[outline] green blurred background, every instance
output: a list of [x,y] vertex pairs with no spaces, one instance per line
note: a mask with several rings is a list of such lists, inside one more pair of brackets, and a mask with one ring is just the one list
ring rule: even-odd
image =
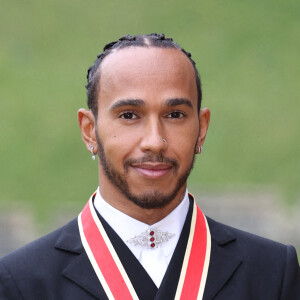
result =
[[87,69],[107,42],[118,39],[121,35],[159,32],[172,37],[193,55],[202,78],[204,98],[203,104],[211,109],[212,119],[203,154],[197,158],[196,166],[190,179],[190,185],[199,191],[230,190],[246,193],[257,187],[274,191],[287,206],[294,207],[300,202],[299,173],[300,167],[299,116],[300,40],[299,1],[293,0],[277,1],[271,0],[231,1],[217,0],[212,1],[130,0],[97,1],[93,0],[25,0],[0,0],[0,97],[1,101],[0,136],[0,207],[25,206],[33,210],[36,222],[42,225],[49,223],[54,212],[64,207],[78,212],[97,185],[97,164],[91,160],[90,155],[82,143],[76,115],[78,108],[86,106],[85,86]]

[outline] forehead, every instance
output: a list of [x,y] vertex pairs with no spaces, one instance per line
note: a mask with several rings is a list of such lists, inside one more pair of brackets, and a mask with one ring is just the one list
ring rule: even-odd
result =
[[195,73],[192,63],[190,61],[182,51],[173,48],[139,47],[133,47],[117,50],[105,57],[100,66],[100,85],[99,98],[112,99],[116,97],[136,97],[141,98],[158,97],[162,98],[167,97],[184,97],[197,101],[197,91]]

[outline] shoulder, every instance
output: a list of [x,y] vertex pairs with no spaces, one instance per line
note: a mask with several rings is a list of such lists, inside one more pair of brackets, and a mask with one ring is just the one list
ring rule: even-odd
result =
[[44,236],[39,238],[20,248],[6,255],[0,259],[0,263],[8,264],[12,264],[17,261],[22,259],[27,261],[32,260],[38,260],[45,256],[45,253],[50,254],[55,248],[57,244],[59,244],[61,236],[71,234],[77,230],[78,232],[77,225],[77,221],[78,220],[74,219],[62,227]]
[[218,222],[208,217],[207,219],[211,233],[212,240],[213,240],[219,245],[228,245],[232,243],[241,253],[248,253],[248,254],[252,252],[257,254],[261,252],[266,253],[266,251],[274,253],[281,254],[289,249],[294,249],[294,247],[289,245],[285,245],[281,243],[253,234]]
[[256,286],[256,291],[261,290],[265,293],[269,293],[267,299],[274,297],[273,291],[276,290],[276,295],[281,295],[283,299],[294,299],[289,297],[291,292],[298,295],[300,293],[299,289],[300,281],[300,270],[296,252],[294,247],[290,245],[285,245],[232,227],[215,221],[207,217],[211,235],[212,246],[211,251],[211,263],[214,267],[212,271],[215,277],[220,268],[228,263],[228,261],[234,262],[235,270],[232,280],[238,285],[238,289],[242,287],[245,289],[254,289]]
[[100,291],[92,283],[86,288],[86,282],[97,281],[97,277],[94,275],[92,267],[89,264],[88,258],[83,248],[80,237],[77,219],[74,219],[63,227],[27,245],[0,259],[0,299],[31,299],[90,299],[93,297],[85,292],[87,290],[92,293],[96,294]]
[[[23,285],[38,284],[42,286],[49,278],[50,274],[59,277],[62,268],[72,257],[81,246],[76,218],[64,226],[36,240],[13,252],[5,256],[0,259],[0,297],[1,295],[1,289],[9,290],[17,293],[18,289],[24,289]],[[15,286],[15,282],[18,286],[18,288]]]

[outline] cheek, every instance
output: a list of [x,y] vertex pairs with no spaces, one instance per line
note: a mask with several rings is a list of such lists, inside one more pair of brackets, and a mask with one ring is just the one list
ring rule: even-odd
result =
[[180,165],[185,169],[188,166],[190,166],[192,160],[194,155],[195,150],[194,143],[184,143],[184,141],[181,143],[176,145],[176,155]]
[[[126,159],[130,156],[135,146],[134,142],[131,138],[135,136],[133,133],[130,135],[120,133],[116,134],[114,130],[111,128],[106,131],[102,127],[102,133],[106,134],[99,135],[106,157],[115,167],[119,168],[123,168],[123,164]],[[112,134],[108,134],[109,131]]]
[[181,130],[174,130],[170,132],[169,142],[172,147],[173,150],[181,157],[185,155],[186,159],[190,157],[194,154],[195,148],[198,138],[198,132],[199,128],[198,128],[197,124],[191,124],[191,126],[186,127]]
[[103,143],[105,142],[109,148],[116,147],[119,151],[126,152],[131,150],[136,147],[140,139],[141,134],[144,132],[142,126],[132,126],[128,125],[118,124],[118,122],[114,123],[115,122],[111,121],[107,122],[108,126],[102,127],[101,132],[103,136]]

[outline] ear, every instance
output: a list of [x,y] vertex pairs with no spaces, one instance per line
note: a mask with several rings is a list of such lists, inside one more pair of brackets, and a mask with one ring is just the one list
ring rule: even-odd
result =
[[198,152],[199,147],[202,147],[204,143],[208,128],[210,120],[210,111],[208,108],[204,108],[200,110],[199,115],[199,123],[200,129],[195,151],[196,154],[200,152]]
[[87,110],[82,108],[78,110],[78,120],[81,131],[82,139],[86,146],[89,152],[91,151],[90,146],[93,146],[94,151],[95,155],[98,151],[96,137],[95,128],[96,124],[94,115],[93,114],[90,110]]

